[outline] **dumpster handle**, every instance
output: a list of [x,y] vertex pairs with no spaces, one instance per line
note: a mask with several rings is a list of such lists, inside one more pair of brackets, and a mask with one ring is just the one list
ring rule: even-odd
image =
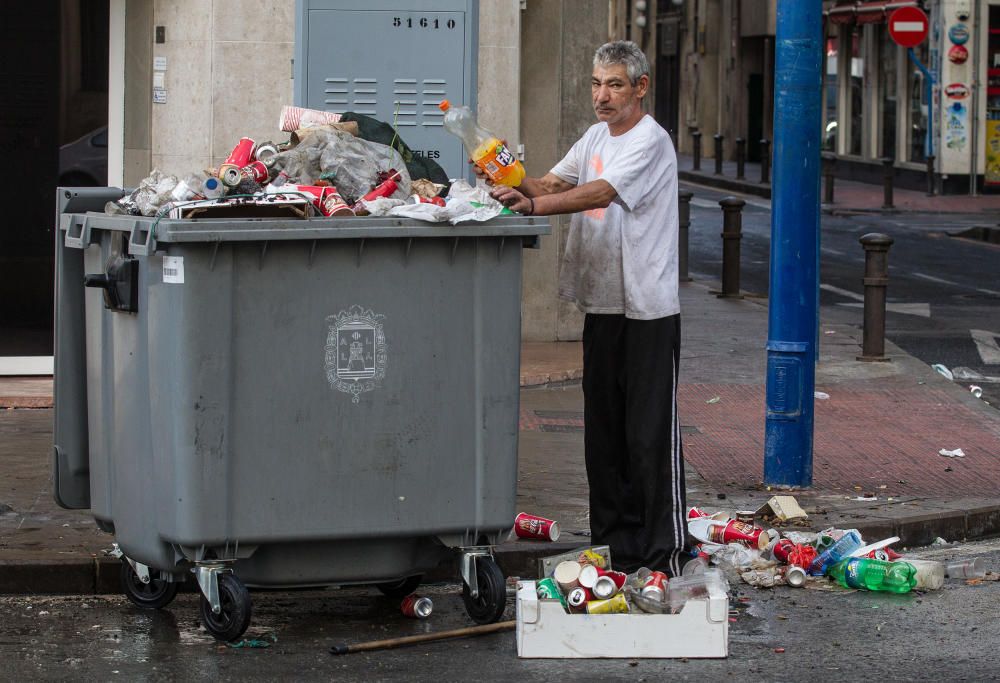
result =
[[85,216],[80,217],[72,217],[67,228],[64,246],[71,248],[83,249],[90,244],[90,232],[89,219]]
[[128,250],[130,254],[137,255],[148,256],[155,252],[156,246],[156,242],[152,228],[147,227],[137,220],[132,226],[129,241]]

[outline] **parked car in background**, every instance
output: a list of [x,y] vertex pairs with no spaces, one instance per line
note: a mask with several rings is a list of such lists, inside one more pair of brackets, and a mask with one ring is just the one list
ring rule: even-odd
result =
[[88,133],[76,140],[60,147],[59,158],[59,176],[58,185],[64,187],[107,186],[108,140],[108,130],[105,126]]

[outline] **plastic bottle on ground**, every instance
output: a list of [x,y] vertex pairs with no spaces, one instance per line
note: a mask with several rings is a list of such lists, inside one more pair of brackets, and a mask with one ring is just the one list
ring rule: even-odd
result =
[[829,568],[847,558],[856,550],[863,546],[863,540],[858,532],[854,530],[850,530],[813,560],[809,568],[810,573],[817,575],[824,575]]
[[849,558],[830,567],[827,573],[844,587],[898,593],[907,593],[917,585],[916,569],[913,565],[902,561],[893,562],[864,558]]
[[445,113],[443,124],[448,131],[462,139],[466,149],[474,163],[483,170],[493,183],[513,187],[518,186],[526,175],[522,164],[517,158],[497,136],[479,126],[472,111],[467,106],[452,106],[447,100],[443,100],[438,107]]

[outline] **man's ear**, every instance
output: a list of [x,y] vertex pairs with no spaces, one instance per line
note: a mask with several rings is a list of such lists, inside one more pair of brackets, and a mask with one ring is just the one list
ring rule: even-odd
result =
[[643,74],[638,80],[636,85],[637,91],[637,97],[642,98],[647,94],[649,85],[649,78],[648,74]]

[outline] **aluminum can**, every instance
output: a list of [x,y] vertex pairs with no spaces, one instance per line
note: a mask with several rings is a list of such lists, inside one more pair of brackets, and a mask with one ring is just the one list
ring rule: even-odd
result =
[[257,144],[253,152],[253,159],[263,163],[268,166],[272,165],[278,152],[278,147],[273,143],[268,141]]
[[802,587],[806,580],[806,571],[801,567],[794,565],[790,565],[786,568],[785,575],[785,580],[788,585],[794,587]]
[[782,563],[788,563],[789,553],[795,548],[795,544],[790,539],[780,539],[774,546],[772,552],[776,560]]
[[324,216],[355,216],[354,212],[345,202],[335,187],[324,187],[320,203],[320,209]]
[[413,594],[404,598],[401,604],[401,611],[403,615],[411,618],[424,619],[430,616],[433,610],[433,603],[430,598]]
[[574,611],[583,611],[586,607],[586,605],[592,601],[593,597],[587,589],[580,587],[578,587],[571,590],[567,597],[567,602],[570,609]]
[[586,612],[589,614],[629,613],[629,606],[624,594],[619,594],[607,600],[597,600],[591,601],[586,604]]
[[517,537],[528,539],[537,539],[549,541],[556,541],[560,534],[557,522],[542,517],[520,512],[515,519],[514,530]]
[[618,592],[619,588],[612,577],[607,575],[603,575],[598,577],[591,590],[595,599],[601,600],[610,598]]
[[550,577],[546,577],[537,582],[536,587],[537,596],[541,599],[557,599],[565,607],[568,605],[565,597],[560,590],[554,579]]
[[220,165],[218,173],[220,179],[227,187],[236,187],[242,179],[241,169],[247,165],[251,159],[254,146],[254,142],[251,138],[243,137],[236,145],[224,163]]
[[762,550],[766,547],[770,540],[769,536],[763,529],[735,520],[724,523],[712,524],[709,528],[710,541],[722,545],[735,542]]
[[240,169],[241,179],[250,179],[260,184],[264,184],[268,181],[270,173],[266,165],[259,161],[253,161]]
[[667,582],[667,576],[662,572],[654,571],[650,575],[641,591],[641,595],[648,599],[660,602],[664,601]]

